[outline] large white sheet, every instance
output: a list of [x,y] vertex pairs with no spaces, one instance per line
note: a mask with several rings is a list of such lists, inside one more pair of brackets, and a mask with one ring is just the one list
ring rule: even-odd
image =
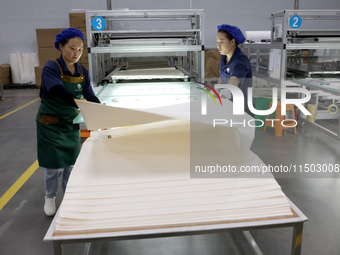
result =
[[[229,123],[219,126],[228,127],[234,127],[234,131],[241,144],[242,149],[241,156],[246,157],[254,138],[254,131],[255,133],[254,123],[248,124],[253,119],[248,115],[233,115],[233,103],[226,99],[222,99],[223,103],[222,106],[215,106],[212,100],[208,100],[207,103],[208,115],[201,115],[201,102],[197,100],[190,102],[190,100],[185,103],[173,104],[166,106],[143,109],[123,108],[88,102],[79,100],[75,100],[80,109],[85,121],[87,128],[91,130],[104,129],[123,126],[137,125],[172,119],[180,119],[190,121],[192,124],[192,128],[199,125],[199,123],[205,123],[210,126],[210,130],[205,133],[207,134],[214,133],[218,128],[214,128],[212,127],[214,119],[221,119],[226,121]],[[234,143],[228,142],[229,146],[232,147]],[[232,129],[226,129],[230,131]]]
[[76,103],[80,109],[86,124],[87,128],[91,130],[103,129],[122,126],[128,126],[132,125],[143,124],[165,120],[172,118],[166,116],[142,111],[116,107],[79,100],[75,99]]
[[[73,234],[151,228],[158,228],[228,222],[238,220],[253,220],[271,217],[291,217],[292,213],[289,204],[276,181],[272,178],[244,178],[190,179],[190,128],[189,121],[181,120],[170,120],[148,124],[93,132],[92,136],[85,142],[72,172],[56,224],[55,234]],[[225,134],[217,132],[215,134],[221,141],[216,143],[216,148],[222,151],[226,161],[237,163],[241,149],[237,129],[229,127],[219,127]],[[257,156],[249,151],[248,156],[241,164],[257,164],[262,163]],[[230,140],[234,135],[233,150],[225,146],[218,146],[225,144],[224,138]],[[200,127],[204,132],[205,123]]]
[[[100,129],[114,127],[106,130],[94,131],[84,144],[71,175],[56,223],[55,235],[121,231],[135,229],[160,228],[241,221],[248,221],[278,217],[282,218],[293,216],[289,203],[274,178],[265,178],[261,175],[231,175],[227,178],[190,178],[190,170],[195,163],[217,162],[221,165],[265,165],[250,149],[254,136],[254,128],[245,124],[252,118],[248,116],[232,116],[232,102],[225,100],[222,106],[215,106],[211,101],[207,103],[208,114],[203,117],[200,113],[200,101],[148,109],[139,111],[77,101],[89,129]],[[213,118],[225,118],[229,124],[212,127]],[[236,127],[231,124],[230,118],[237,123]]]

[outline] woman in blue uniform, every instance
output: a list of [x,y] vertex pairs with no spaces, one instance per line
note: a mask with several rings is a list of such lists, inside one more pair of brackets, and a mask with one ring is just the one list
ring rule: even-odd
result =
[[80,150],[80,134],[79,125],[74,125],[73,122],[78,113],[78,108],[74,100],[75,98],[80,99],[82,95],[86,100],[98,103],[101,103],[95,95],[91,86],[88,71],[86,68],[78,64],[78,61],[82,55],[85,38],[83,33],[79,29],[69,28],[64,30],[56,36],[55,47],[61,51],[61,55],[58,59],[48,61],[44,67],[42,72],[41,103],[37,116],[37,134],[38,156],[39,165],[45,168],[45,200],[44,211],[47,216],[51,216],[55,214],[56,209],[55,202],[58,186],[58,176],[62,173],[62,186],[64,192],[72,169]]
[[[250,61],[246,55],[242,52],[238,45],[243,43],[245,39],[240,29],[235,26],[224,24],[217,27],[218,31],[216,38],[217,47],[221,55],[220,64],[220,75],[219,84],[226,84],[238,86],[242,91],[244,95],[245,111],[252,115],[249,111],[247,101],[247,88],[252,87],[252,70],[251,66]],[[224,89],[220,91],[220,96],[224,98],[230,98],[230,93],[228,89]]]

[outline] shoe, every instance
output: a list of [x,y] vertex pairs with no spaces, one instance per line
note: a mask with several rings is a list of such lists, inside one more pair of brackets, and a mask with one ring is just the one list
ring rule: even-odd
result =
[[45,211],[46,216],[53,216],[55,214],[56,210],[55,201],[55,197],[51,198],[45,198],[44,213]]

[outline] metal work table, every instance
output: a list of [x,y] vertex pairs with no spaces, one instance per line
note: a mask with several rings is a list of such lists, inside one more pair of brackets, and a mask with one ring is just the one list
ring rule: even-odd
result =
[[[84,254],[89,254],[90,250],[90,244],[93,242],[156,238],[164,237],[183,236],[228,232],[237,231],[242,231],[255,254],[263,254],[250,233],[251,230],[289,227],[293,227],[291,254],[296,255],[301,254],[301,248],[303,225],[307,218],[293,203],[289,201],[294,216],[287,217],[255,218],[244,221],[226,221],[215,223],[206,223],[179,225],[171,227],[159,227],[130,230],[120,230],[112,232],[101,232],[81,234],[77,233],[63,234],[54,234],[58,217],[57,213],[43,241],[53,241],[54,255],[62,255],[62,244],[79,243],[85,243],[85,247]],[[190,94],[190,87],[198,85],[192,82],[164,82],[160,83],[154,82],[149,84],[143,83],[128,83],[106,84],[97,95],[104,104],[126,107],[143,108],[162,106],[162,104],[175,104],[179,102],[189,102],[194,95]]]
[[139,239],[152,238],[195,235],[236,231],[242,231],[250,245],[251,245],[255,254],[263,254],[252,237],[249,231],[251,230],[277,228],[288,227],[293,227],[291,255],[297,255],[301,254],[301,248],[303,228],[303,223],[307,221],[307,217],[290,201],[289,201],[294,214],[294,218],[280,218],[266,219],[242,222],[229,222],[218,224],[201,225],[166,228],[144,229],[129,231],[121,231],[106,233],[91,233],[85,234],[63,235],[57,236],[53,234],[54,232],[56,221],[58,217],[58,213],[56,214],[44,238],[44,241],[53,241],[54,255],[62,255],[62,244],[79,243],[85,243],[85,247],[84,254],[88,254],[90,249],[90,243],[95,242]]

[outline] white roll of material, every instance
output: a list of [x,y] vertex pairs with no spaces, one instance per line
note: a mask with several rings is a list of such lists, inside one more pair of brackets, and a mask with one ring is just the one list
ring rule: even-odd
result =
[[12,76],[12,80],[14,84],[34,84],[35,82],[35,73],[34,68],[35,66],[39,66],[38,54],[36,53],[12,53],[14,54],[10,54],[10,61]]
[[20,69],[21,80],[21,84],[35,84],[35,75],[34,66],[38,66],[39,65],[38,54],[36,53],[22,53],[21,56],[22,61],[22,65],[19,65]]
[[21,80],[20,73],[18,57],[19,57],[19,53],[11,53],[10,56],[10,64],[11,68],[12,82],[14,84],[20,84]]
[[245,31],[245,33],[244,35],[247,41],[251,42],[255,42],[258,43],[262,41],[263,40],[271,40],[271,31]]

